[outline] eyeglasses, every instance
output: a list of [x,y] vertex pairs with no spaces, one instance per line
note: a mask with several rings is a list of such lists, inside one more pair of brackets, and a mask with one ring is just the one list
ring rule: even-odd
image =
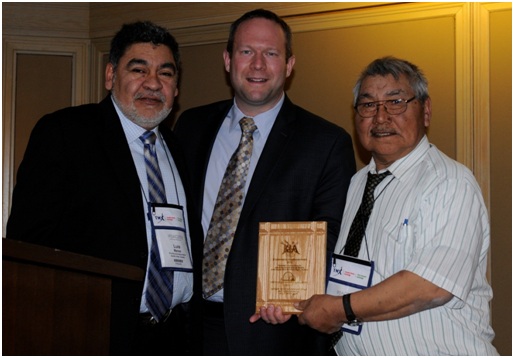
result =
[[401,114],[405,112],[407,108],[407,104],[416,98],[415,96],[407,100],[401,99],[395,99],[378,101],[363,103],[359,103],[354,107],[360,116],[365,118],[374,116],[377,114],[379,106],[382,105],[388,114],[395,115]]

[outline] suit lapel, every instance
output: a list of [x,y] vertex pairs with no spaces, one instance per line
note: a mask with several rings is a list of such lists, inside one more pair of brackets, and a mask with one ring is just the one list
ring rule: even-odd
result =
[[176,140],[171,131],[166,125],[162,124],[159,127],[159,131],[163,138],[166,145],[170,152],[174,162],[179,170],[182,171],[184,163],[183,162],[182,154],[177,146]]
[[109,96],[100,103],[101,107],[101,115],[104,116],[104,129],[101,134],[101,143],[105,150],[106,160],[111,161],[111,166],[115,175],[120,188],[126,193],[127,199],[136,210],[141,210],[141,215],[144,217],[142,210],[140,188],[140,183],[130,150],[124,132],[117,114]]
[[283,153],[289,142],[290,137],[293,133],[295,119],[294,110],[294,106],[290,100],[286,97],[269,135],[262,153],[251,180],[241,214],[239,222],[244,223],[247,217],[251,212],[254,206],[258,201],[263,191],[266,187],[275,170],[281,161]]
[[199,203],[200,215],[203,208],[203,199],[207,170],[209,161],[212,151],[213,146],[219,130],[233,103],[233,101],[225,101],[221,103],[218,111],[213,111],[213,113],[199,131],[200,138],[198,150],[199,156],[199,162],[192,164],[194,168],[197,168],[197,172],[195,173],[194,178],[190,178],[194,183],[192,187],[200,189],[193,195],[198,196],[196,202]]

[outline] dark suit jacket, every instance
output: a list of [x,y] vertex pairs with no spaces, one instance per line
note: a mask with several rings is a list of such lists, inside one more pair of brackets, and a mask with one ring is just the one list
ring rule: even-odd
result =
[[[43,117],[35,126],[18,172],[16,186],[14,190],[11,213],[8,221],[6,237],[137,266],[146,270],[148,251],[140,182],[125,135],[111,99],[108,97],[98,104],[91,104],[63,109]],[[143,286],[143,282],[128,282],[117,282],[112,293],[111,332],[111,350],[113,354],[128,353],[137,322]],[[182,157],[171,129],[162,126],[160,130],[171,152],[185,186],[188,182]],[[195,219],[195,211],[189,211],[191,237],[201,232],[199,221]],[[197,252],[201,253],[201,247],[193,247],[193,255]]]
[[[327,352],[318,351],[314,342],[317,332],[298,324],[295,316],[285,324],[275,326],[267,324],[261,320],[253,324],[249,323],[249,318],[255,311],[259,222],[272,221],[328,221],[328,250],[333,251],[339,231],[349,183],[355,171],[355,159],[350,135],[341,128],[296,106],[286,97],[257,165],[248,190],[226,266],[224,292],[225,325],[231,355],[311,355]],[[213,144],[219,129],[234,101],[230,100],[188,110],[181,115],[174,129],[183,145],[188,170],[192,183],[195,207],[202,208],[206,171]]]

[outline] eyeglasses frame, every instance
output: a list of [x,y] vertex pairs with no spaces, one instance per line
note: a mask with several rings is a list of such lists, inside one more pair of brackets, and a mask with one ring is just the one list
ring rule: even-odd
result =
[[366,103],[364,104],[372,104],[370,103],[376,104],[376,110],[374,114],[372,115],[364,116],[359,112],[358,107],[360,105],[365,103],[360,103],[359,103],[354,106],[354,108],[359,115],[363,118],[370,118],[375,116],[378,112],[379,106],[383,105],[386,112],[387,113],[391,115],[398,115],[404,113],[407,109],[407,104],[417,98],[417,96],[413,96],[412,98],[406,100],[401,98],[394,100],[400,100],[405,103],[405,107],[403,111],[398,113],[389,113],[386,105],[385,104],[389,101],[393,101],[391,100],[385,100],[375,101]]

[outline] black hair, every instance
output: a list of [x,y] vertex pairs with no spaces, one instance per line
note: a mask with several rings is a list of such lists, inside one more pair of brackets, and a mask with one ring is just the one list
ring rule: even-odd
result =
[[168,47],[171,51],[177,67],[177,73],[180,74],[181,63],[180,60],[179,45],[173,36],[164,28],[156,25],[149,21],[139,21],[128,24],[124,24],[111,41],[111,46],[109,56],[109,61],[116,70],[116,68],[120,59],[131,45],[138,43],[151,43],[155,45],[159,45],[162,44]]

